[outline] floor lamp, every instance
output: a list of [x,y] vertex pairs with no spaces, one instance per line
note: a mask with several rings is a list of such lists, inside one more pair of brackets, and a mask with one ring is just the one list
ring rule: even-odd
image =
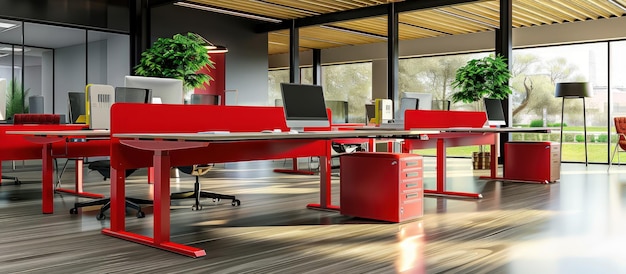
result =
[[588,165],[587,146],[586,116],[585,97],[592,97],[592,90],[591,85],[587,82],[562,82],[556,84],[555,91],[555,97],[562,97],[561,125],[560,142],[560,149],[562,152],[563,138],[563,133],[564,103],[566,98],[570,99],[573,98],[582,98],[583,102],[583,125],[584,131],[585,153],[585,164]]

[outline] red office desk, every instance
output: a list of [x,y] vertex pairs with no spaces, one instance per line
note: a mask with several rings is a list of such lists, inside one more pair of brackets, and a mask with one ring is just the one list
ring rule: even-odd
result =
[[[492,152],[495,152],[498,144],[498,138],[499,134],[508,133],[547,133],[551,130],[547,128],[486,128],[459,127],[453,128],[430,129],[441,131],[437,133],[426,134],[427,138],[421,140],[411,139],[405,139],[405,150],[409,151],[414,149],[437,148],[436,162],[437,160],[436,181],[437,179],[436,189],[432,190],[425,190],[425,195],[452,196],[474,198],[482,198],[481,194],[477,193],[455,192],[446,190],[446,149],[449,147],[479,145],[490,145]],[[480,177],[480,179],[499,180],[510,180],[505,177],[498,177],[498,168],[497,153],[491,153],[490,176],[486,176]],[[420,129],[424,131],[429,129]]]
[[[24,139],[23,136],[5,134],[8,131],[42,131],[79,130],[87,127],[84,125],[55,125],[35,124],[19,125],[5,124],[0,126],[0,161],[19,160],[25,160],[42,159],[41,151],[41,145],[30,142]],[[2,175],[2,168],[0,165],[0,175]]]
[[[170,242],[170,191],[169,170],[171,166],[178,166],[209,162],[214,163],[268,159],[277,159],[316,156],[320,157],[320,203],[307,206],[316,208],[337,210],[339,208],[331,204],[330,144],[331,140],[342,138],[383,138],[393,136],[398,136],[419,138],[419,133],[404,131],[325,131],[323,132],[306,132],[297,134],[281,133],[257,133],[204,134],[194,133],[133,134],[113,134],[113,138],[120,141],[113,142],[111,152],[111,228],[102,230],[104,234],[193,257],[197,257],[206,255],[204,250],[176,243]],[[154,213],[153,238],[125,231],[124,204],[125,193],[124,174],[126,169],[139,167],[143,165],[153,165],[155,170],[154,185]]]
[[[82,178],[82,157],[105,156],[109,155],[110,148],[109,131],[103,130],[38,130],[34,128],[31,130],[7,131],[6,135],[18,135],[28,141],[39,146],[40,156],[42,160],[42,213],[47,214],[53,213],[53,205],[54,191],[66,193],[83,197],[96,198],[101,198],[105,196],[83,191]],[[77,158],[76,163],[75,190],[58,188],[54,190],[54,181],[53,176],[54,172],[53,161],[54,158]]]

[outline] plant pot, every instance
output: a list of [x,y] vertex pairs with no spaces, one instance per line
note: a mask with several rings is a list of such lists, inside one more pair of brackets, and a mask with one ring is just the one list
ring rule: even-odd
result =
[[490,152],[473,152],[472,156],[473,168],[475,170],[491,169],[490,168],[491,161],[491,156]]

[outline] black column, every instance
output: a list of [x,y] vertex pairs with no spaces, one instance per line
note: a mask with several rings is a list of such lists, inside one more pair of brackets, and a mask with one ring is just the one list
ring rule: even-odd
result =
[[322,85],[321,66],[321,49],[313,49],[313,54],[312,58],[313,58],[312,62],[313,78],[313,84],[316,85]]
[[[500,55],[506,58],[509,68],[511,68],[512,62],[512,0],[500,0],[500,28],[496,30],[496,43],[495,47],[496,51],[496,55]],[[502,100],[502,105],[508,127],[512,126],[512,111],[510,107],[510,98]],[[499,161],[501,164],[504,154],[504,144],[509,141],[510,138],[509,134],[500,134],[500,142],[499,146],[500,150],[500,156]]]
[[134,68],[139,62],[141,58],[141,53],[147,49],[150,45],[150,9],[148,6],[147,0],[131,0],[129,3],[129,16],[130,38],[130,71],[133,75]]
[[[398,14],[396,11],[395,3],[389,3],[388,6],[388,23],[387,38],[388,52],[387,56],[388,66],[388,99],[391,99],[397,102],[398,90],[398,79],[399,69],[398,60],[399,56],[398,49],[399,34],[398,29]],[[396,105],[394,102],[394,106]]]
[[290,79],[290,83],[300,83],[299,57],[299,29],[295,25],[296,20],[292,20],[290,28],[290,43],[289,48],[290,64],[289,73]]

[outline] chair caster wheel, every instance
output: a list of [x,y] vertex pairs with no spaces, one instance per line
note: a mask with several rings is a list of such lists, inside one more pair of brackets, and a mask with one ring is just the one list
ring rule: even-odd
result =
[[71,208],[69,212],[71,214],[78,214],[78,209],[76,208]]
[[106,217],[104,213],[100,212],[96,217],[97,220],[104,220]]
[[240,206],[241,203],[240,200],[236,199],[232,201],[231,204],[233,206]]
[[143,218],[145,217],[145,213],[142,211],[138,211],[136,215],[137,218]]
[[192,211],[202,210],[203,206],[202,208],[202,205],[193,205],[192,207]]

